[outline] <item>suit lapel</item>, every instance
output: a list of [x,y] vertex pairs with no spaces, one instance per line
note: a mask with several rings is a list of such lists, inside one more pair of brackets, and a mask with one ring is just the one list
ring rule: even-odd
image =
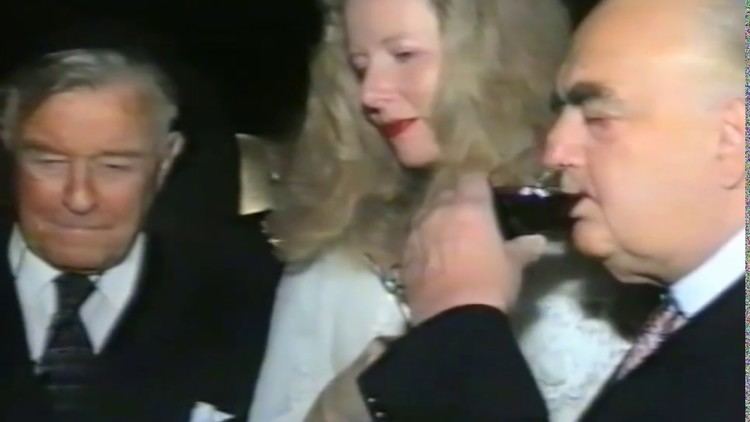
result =
[[131,298],[118,319],[101,353],[104,354],[153,355],[159,353],[165,339],[175,337],[183,311],[186,298],[192,296],[186,293],[190,286],[170,263],[163,243],[157,235],[149,234],[136,287]]
[[[113,350],[117,350],[128,345],[132,336],[132,327],[135,321],[139,320],[145,306],[144,302],[148,302],[148,298],[152,295],[152,291],[158,286],[154,286],[154,281],[148,281],[149,275],[159,268],[158,262],[153,261],[160,261],[158,246],[156,241],[149,237],[146,244],[143,257],[134,289],[131,297],[117,319],[108,336],[106,341],[101,350],[100,354],[104,355],[108,354]],[[153,277],[153,273],[151,278],[159,280],[159,276]]]
[[[641,409],[660,405],[652,399],[660,396],[651,390],[662,391],[661,398],[665,400],[665,394],[684,387],[676,378],[689,373],[695,373],[695,379],[704,376],[702,367],[724,373],[728,372],[725,364],[728,356],[737,356],[737,368],[733,372],[741,372],[739,365],[739,352],[742,347],[739,330],[743,323],[744,307],[744,284],[741,277],[733,285],[711,304],[688,322],[682,329],[666,340],[658,350],[622,380],[608,384],[585,414],[583,420],[606,420],[608,415],[615,409]],[[695,380],[683,383],[689,385]]]
[[10,229],[4,228],[0,233],[0,244],[5,245],[3,251],[6,255],[0,257],[0,293],[0,340],[0,358],[4,362],[8,362],[17,365],[22,362],[30,363],[30,353],[27,342],[20,304],[15,286],[15,281],[10,269],[7,257],[7,247]]
[[102,362],[109,374],[109,388],[115,389],[117,397],[131,397],[135,394],[140,398],[134,413],[145,415],[173,415],[164,420],[186,420],[192,401],[185,395],[191,380],[185,378],[185,368],[180,360],[175,357],[175,350],[188,349],[179,323],[183,317],[184,291],[179,288],[180,277],[172,272],[166,262],[164,246],[156,236],[149,235],[137,284],[132,296],[116,323],[99,355]]
[[14,277],[11,272],[7,257],[7,246],[11,229],[4,224],[0,230],[0,245],[6,245],[2,251],[5,255],[0,257],[0,393],[0,420],[48,420],[48,405],[46,393],[34,375],[34,364],[30,357],[21,309],[15,285]]

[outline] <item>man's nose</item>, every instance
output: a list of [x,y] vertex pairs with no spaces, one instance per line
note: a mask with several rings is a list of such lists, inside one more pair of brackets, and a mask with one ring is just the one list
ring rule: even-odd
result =
[[560,114],[552,127],[546,137],[545,145],[542,160],[545,167],[556,170],[563,170],[567,168],[581,166],[584,158],[582,148],[582,143],[585,137],[585,127],[577,121],[572,111],[564,110]]
[[85,214],[90,212],[96,208],[97,202],[97,194],[91,172],[86,162],[72,162],[66,177],[63,195],[63,200],[64,204],[68,210],[76,214]]

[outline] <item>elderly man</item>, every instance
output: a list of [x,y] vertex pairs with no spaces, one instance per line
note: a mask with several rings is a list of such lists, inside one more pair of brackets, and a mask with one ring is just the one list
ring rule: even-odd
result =
[[204,237],[145,233],[142,227],[147,211],[182,147],[182,137],[169,129],[178,112],[173,90],[167,77],[150,63],[110,50],[72,50],[51,54],[19,72],[7,85],[2,125],[4,141],[14,160],[15,209],[13,217],[0,233],[8,258],[0,261],[0,420],[43,420],[106,421],[123,420],[200,421],[222,420],[245,411],[265,339],[253,336],[253,330],[265,331],[278,265],[262,266],[273,262],[263,244],[245,245],[238,252],[227,246],[227,237]]
[[[598,259],[622,282],[655,284],[664,287],[664,303],[657,309],[633,347],[582,418],[586,421],[643,421],[662,420],[703,421],[743,420],[743,315],[746,114],[744,96],[743,2],[736,0],[605,0],[582,24],[558,81],[560,116],[549,134],[544,158],[547,165],[562,171],[565,189],[582,196],[570,214],[575,220],[572,237],[579,250]],[[545,408],[512,336],[505,315],[512,308],[521,277],[521,266],[533,260],[543,246],[543,238],[531,237],[505,242],[499,237],[487,185],[481,176],[469,175],[417,223],[406,252],[404,274],[417,327],[360,377],[359,386],[375,420],[401,421],[473,421],[546,420]]]

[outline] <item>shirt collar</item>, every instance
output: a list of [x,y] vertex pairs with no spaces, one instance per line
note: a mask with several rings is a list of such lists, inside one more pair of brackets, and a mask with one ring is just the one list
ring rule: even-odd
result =
[[[12,231],[8,252],[8,256],[12,272],[15,278],[18,293],[21,301],[25,303],[33,303],[40,297],[45,289],[53,287],[51,282],[62,272],[50,265],[31,251],[17,226]],[[138,278],[145,246],[145,237],[144,233],[139,233],[124,260],[117,265],[98,275],[91,277],[92,282],[96,283],[97,290],[114,309],[123,309],[130,297]],[[54,313],[54,304],[47,304],[43,305],[48,313]]]
[[736,234],[706,261],[690,273],[669,287],[670,294],[685,317],[691,318],[707,306],[744,274],[746,254],[745,249],[745,228]]
[[120,309],[124,308],[132,294],[138,280],[145,247],[145,234],[139,233],[133,243],[128,254],[122,262],[101,274],[100,278],[96,282],[97,290],[100,291],[115,309]]

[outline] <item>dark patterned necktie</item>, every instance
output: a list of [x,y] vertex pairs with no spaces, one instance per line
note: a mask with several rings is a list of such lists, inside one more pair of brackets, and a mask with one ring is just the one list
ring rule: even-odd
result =
[[79,309],[94,289],[93,283],[84,275],[65,273],[53,280],[57,291],[58,306],[49,327],[47,344],[36,371],[51,396],[55,415],[60,419],[67,420],[77,414],[86,411],[94,357],[91,343],[79,314]]
[[644,326],[642,332],[638,337],[631,348],[627,353],[615,372],[614,380],[619,380],[623,378],[642,363],[646,358],[655,352],[664,341],[668,337],[684,325],[688,320],[682,315],[674,302],[671,298],[665,298],[661,306],[654,311]]

